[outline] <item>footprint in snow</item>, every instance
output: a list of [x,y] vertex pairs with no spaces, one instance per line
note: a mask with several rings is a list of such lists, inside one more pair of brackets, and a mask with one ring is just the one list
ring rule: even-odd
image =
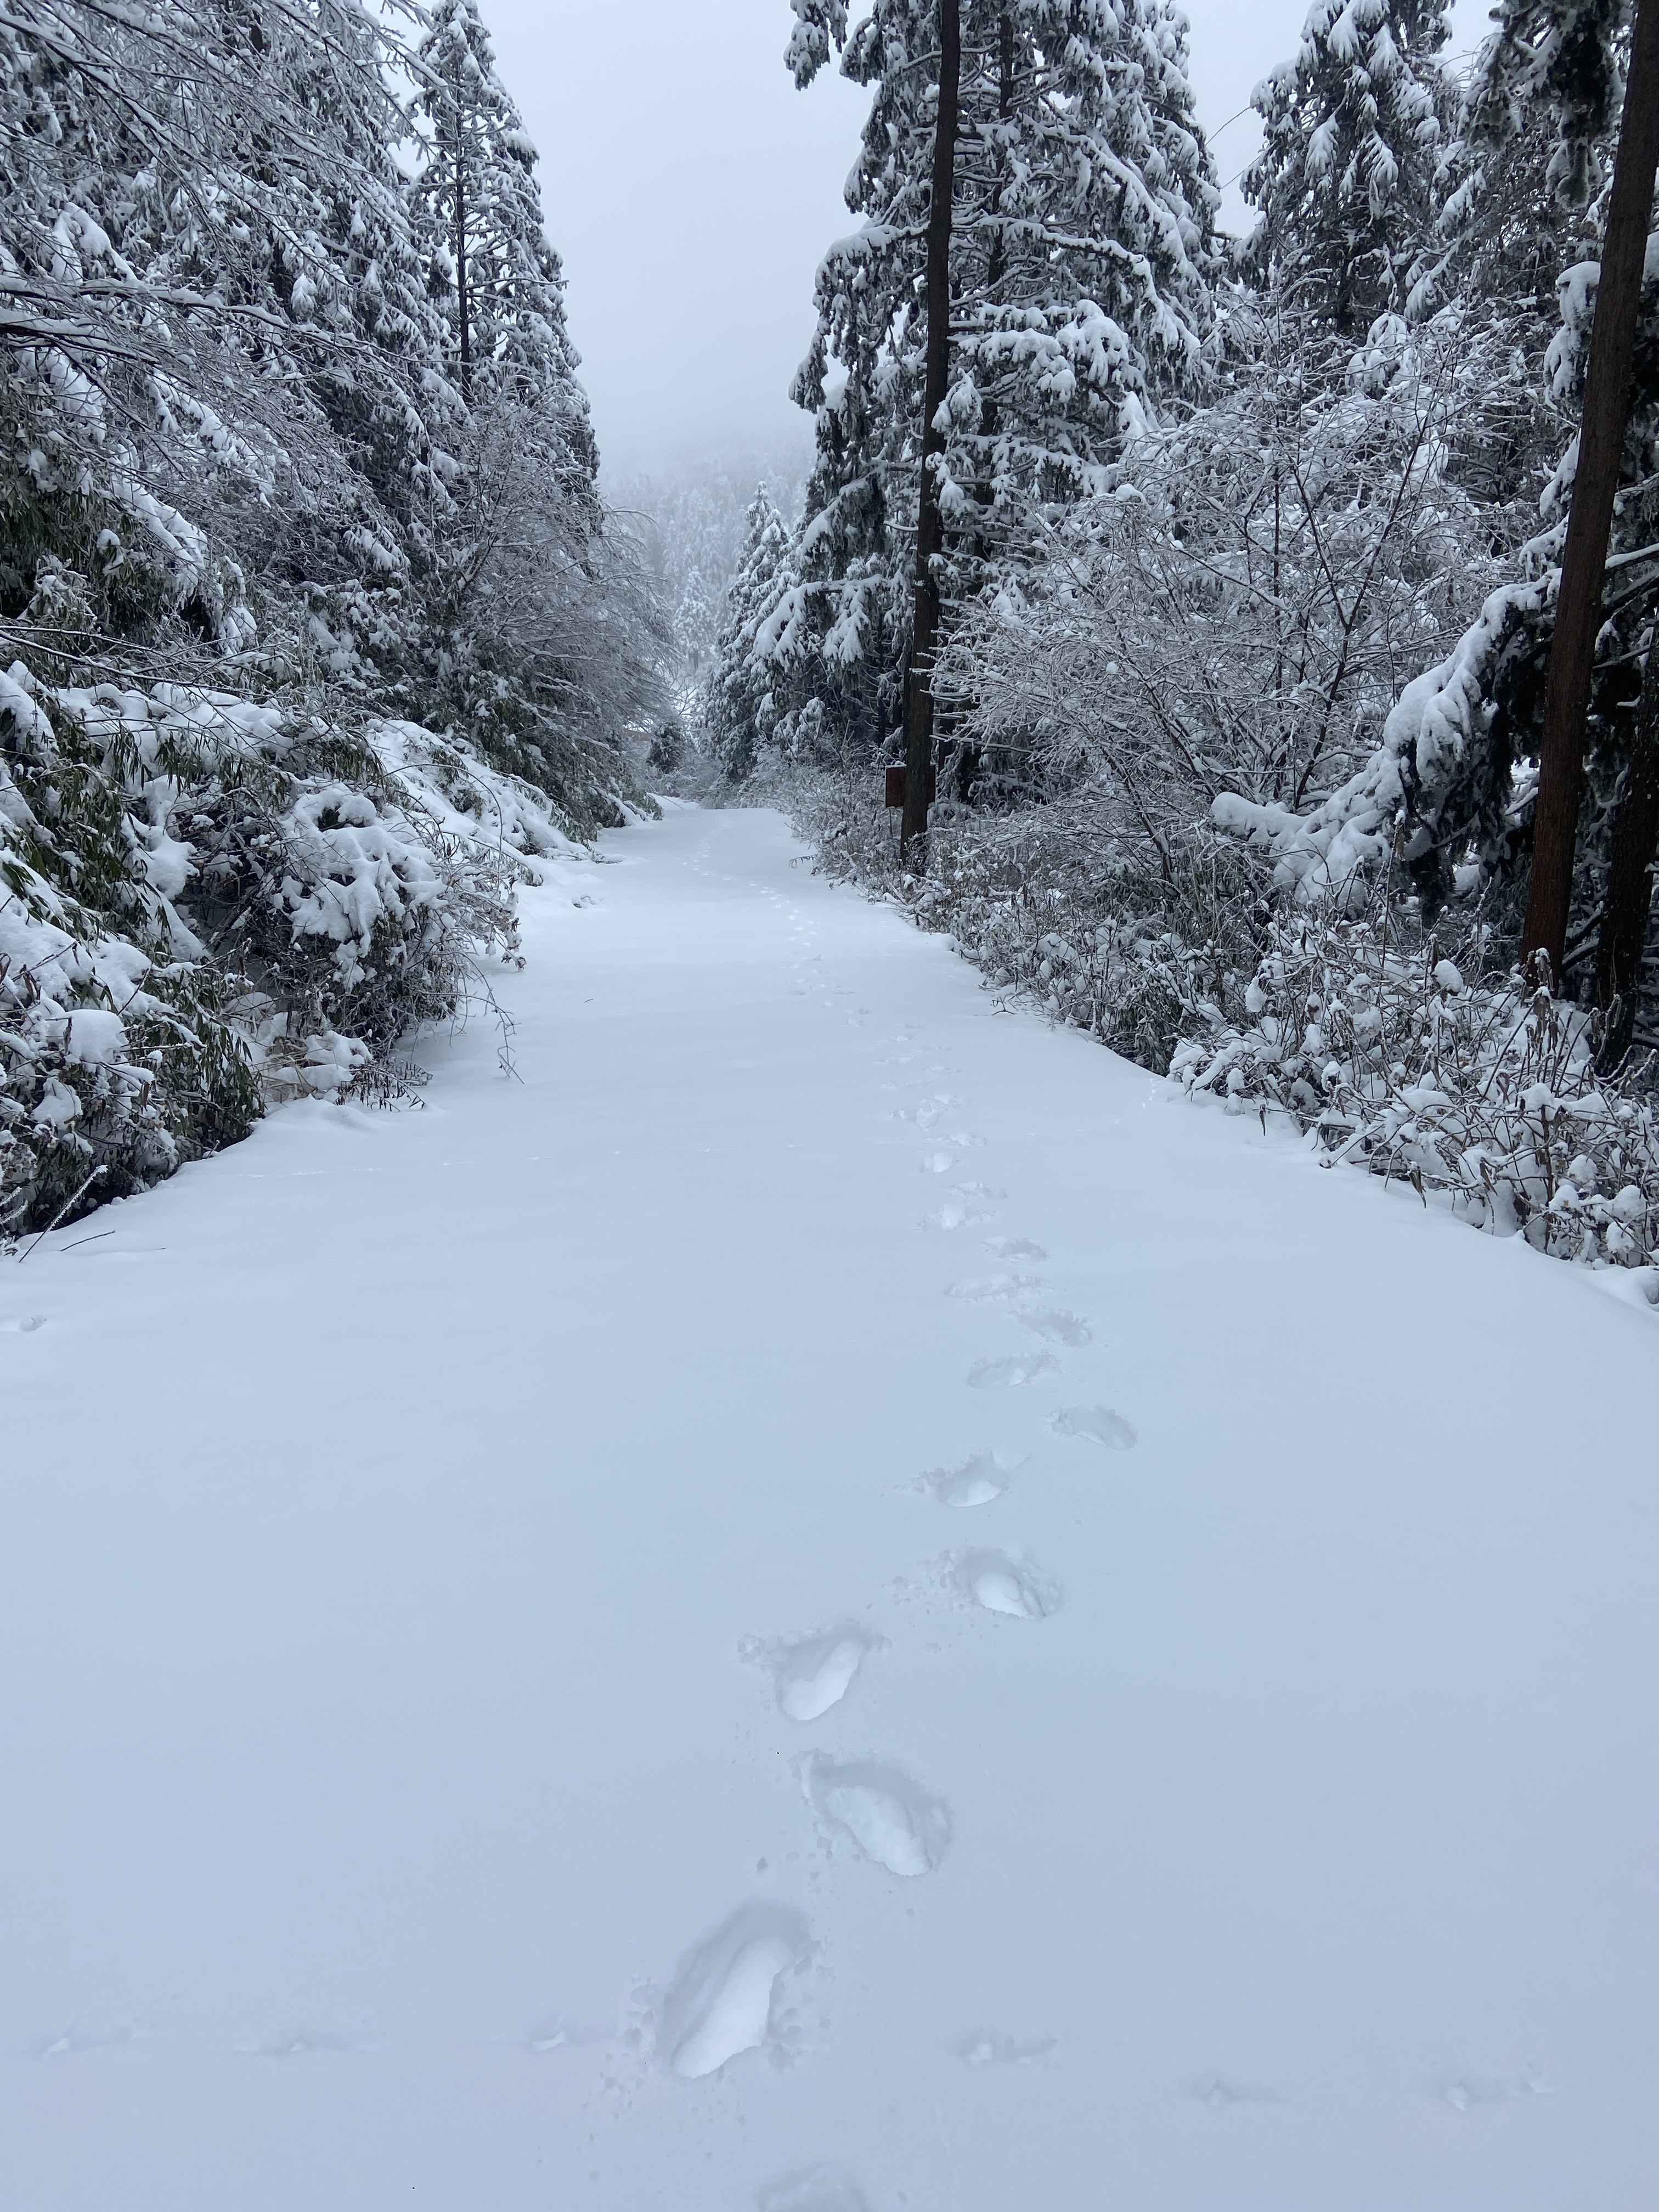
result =
[[56,2035],[44,2037],[30,2046],[33,2054],[45,2062],[113,2048],[148,2039],[147,2033],[130,2024],[103,2033],[88,2033],[74,2026]]
[[1058,1583],[1032,1562],[1018,1559],[1000,1552],[977,1552],[965,1555],[957,1562],[957,1578],[962,1589],[977,1605],[988,1611],[1011,1617],[1035,1620],[1049,1617],[1059,1610],[1062,1597]]
[[816,1720],[842,1700],[877,1640],[855,1625],[848,1624],[829,1632],[794,1639],[781,1639],[769,1643],[752,1642],[741,1648],[740,1656],[767,1668],[772,1674],[779,1711],[797,1723]]
[[697,2080],[716,2073],[732,2058],[775,2039],[778,1981],[785,1973],[802,1964],[810,1950],[806,1921],[786,1906],[763,1901],[744,1905],[687,1954],[661,2006],[657,2045],[671,2070],[685,2080]]
[[969,2066],[979,2067],[993,2064],[1023,2066],[1044,2063],[1057,2046],[1057,2039],[1052,2036],[1020,2039],[987,2029],[975,2032],[952,2047],[954,2054]]
[[936,1139],[934,1146],[923,1155],[923,1167],[926,1171],[942,1174],[956,1163],[962,1154],[983,1146],[984,1140],[969,1132],[958,1131],[944,1133]]
[[767,2182],[757,2191],[755,2200],[758,2212],[868,2212],[867,2200],[855,2179],[843,2167],[825,2162]]
[[1023,1459],[1005,1462],[1000,1455],[992,1450],[975,1454],[957,1466],[931,1470],[921,1479],[921,1485],[941,1504],[962,1510],[991,1503],[1008,1489],[1012,1474],[1024,1463]]
[[988,1219],[992,1204],[1006,1194],[976,1182],[957,1186],[938,1207],[923,1218],[921,1226],[950,1231]]
[[1435,2076],[1428,2084],[1430,2094],[1462,2112],[1474,2108],[1548,2097],[1557,2093],[1539,2079],[1536,2069],[1530,2069],[1518,2076],[1492,2077],[1470,2074],[1444,2074]]
[[1086,1346],[1092,1340],[1091,1329],[1082,1317],[1062,1310],[1037,1307],[1022,1307],[1018,1316],[1024,1327],[1048,1340],[1076,1348]]
[[1021,1260],[1041,1262],[1048,1257],[1045,1249],[1028,1239],[1021,1237],[996,1237],[985,1239],[984,1248],[992,1256],[1005,1260]]
[[1048,1374],[1059,1371],[1060,1363],[1049,1352],[1018,1354],[995,1359],[981,1358],[973,1363],[966,1377],[969,1386],[976,1389],[1000,1389],[1022,1387]]
[[1212,2072],[1197,2078],[1184,2094],[1218,2112],[1242,2104],[1276,2104],[1286,2101],[1284,2094],[1275,2087],[1242,2078]]
[[820,1754],[808,1758],[800,1767],[804,1793],[823,1823],[849,1836],[863,1856],[898,1877],[916,1878],[932,1872],[942,1862],[951,1838],[950,1808],[898,1768],[872,1760],[836,1763]]
[[1137,1431],[1127,1419],[1110,1407],[1098,1406],[1069,1407],[1050,1416],[1048,1425],[1054,1434],[1091,1440],[1113,1450],[1127,1450],[1134,1447],[1138,1441]]
[[360,2038],[349,2038],[329,2032],[308,2031],[280,2033],[263,2045],[234,2046],[236,2054],[283,2059],[319,2055],[362,2054],[371,2052],[377,2047],[372,2040]]
[[945,1295],[966,1304],[995,1304],[1010,1302],[1041,1287],[1037,1279],[1018,1273],[996,1273],[990,1275],[966,1278],[947,1287]]

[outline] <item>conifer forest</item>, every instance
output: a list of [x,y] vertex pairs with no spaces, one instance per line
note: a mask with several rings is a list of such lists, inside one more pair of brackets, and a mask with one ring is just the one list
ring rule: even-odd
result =
[[[0,2200],[17,2212],[1649,2212],[1659,2179],[1656,1695],[1659,1675],[1659,0],[712,0],[615,12],[517,0],[0,0]],[[793,301],[793,353],[769,368],[771,287]]]

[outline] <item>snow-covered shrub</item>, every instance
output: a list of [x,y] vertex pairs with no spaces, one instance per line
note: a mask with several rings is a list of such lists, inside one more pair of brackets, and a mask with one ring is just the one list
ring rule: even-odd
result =
[[45,684],[16,661],[0,685],[0,1227],[37,1228],[87,1182],[87,1204],[155,1182],[185,1160],[245,1134],[268,1097],[377,1096],[388,1086],[374,1071],[410,1033],[489,994],[481,959],[519,960],[513,893],[542,857],[568,850],[547,795],[497,774],[461,743],[398,721],[350,731],[301,708],[191,686]]
[[1345,919],[1329,906],[1274,919],[1240,1020],[1216,1019],[1176,1049],[1169,1072],[1191,1092],[1218,1094],[1233,1110],[1278,1109],[1313,1135],[1328,1163],[1348,1161],[1443,1197],[1458,1217],[1498,1234],[1522,1233],[1537,1249],[1593,1265],[1647,1266],[1659,1252],[1659,1133],[1651,1096],[1634,1078],[1615,1084],[1596,1073],[1595,1018],[1510,975],[1480,975],[1489,953],[1486,932],[1474,931],[1451,959],[1434,939],[1406,948],[1391,944],[1382,913]]
[[958,702],[963,781],[976,797],[1032,800],[1091,783],[1111,805],[1116,838],[1140,848],[1145,866],[1163,872],[1200,817],[1232,803],[1304,817],[1346,785],[1374,753],[1404,682],[1449,650],[1498,578],[1492,539],[1504,528],[1445,477],[1450,438],[1486,386],[1454,315],[1420,332],[1385,317],[1343,368],[1302,325],[1241,310],[1232,319],[1224,387],[1211,405],[1165,428],[1148,430],[1125,455],[1109,493],[1079,503],[1047,532],[1048,562],[963,611],[943,665],[942,688]]
[[186,1158],[245,1134],[261,1109],[248,1043],[228,1022],[222,980],[198,963],[173,959],[157,945],[154,957],[131,938],[106,930],[80,902],[63,896],[29,861],[28,817],[0,761],[0,1241],[59,1215],[83,1190],[105,1200],[163,1177]]

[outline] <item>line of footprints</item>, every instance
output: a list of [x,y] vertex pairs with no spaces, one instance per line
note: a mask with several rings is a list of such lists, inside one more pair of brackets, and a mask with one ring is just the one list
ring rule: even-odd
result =
[[[689,2080],[710,2076],[745,2051],[779,2045],[784,1984],[807,1965],[811,1942],[805,1917],[778,1901],[747,1902],[688,1954],[658,2014],[658,2050],[673,2073]],[[902,1880],[924,1878],[940,1864],[951,1842],[950,1807],[897,1766],[875,1759],[842,1759],[815,1750],[795,1762],[803,1795],[823,1832],[848,1839],[866,1861]],[[1001,1307],[1036,1340],[1029,1349],[972,1363],[966,1384],[981,1391],[1018,1388],[1060,1371],[1057,1348],[1083,1348],[1092,1340],[1087,1320],[1051,1301],[1035,1268],[1048,1255],[1025,1237],[990,1235],[982,1248],[994,1269],[953,1283],[946,1295],[966,1304]],[[818,1721],[839,1705],[881,1639],[849,1622],[803,1637],[746,1643],[740,1656],[770,1673],[781,1715],[802,1726]],[[1059,1608],[1059,1584],[1028,1557],[987,1546],[951,1554],[945,1571],[960,1598],[996,1614],[1038,1622]],[[917,1485],[945,1509],[971,1511],[1004,1495],[1019,1462],[987,1449],[923,1475]],[[898,1111],[924,1138],[923,1173],[945,1176],[981,1140],[950,1125],[963,1102],[938,1091]],[[842,2169],[816,2168],[761,2191],[762,2212],[860,2212],[865,2199]],[[1050,1432],[1115,1453],[1133,1448],[1137,1433],[1117,1410],[1087,1404],[1050,1414]],[[952,1183],[920,1226],[949,1233],[988,1224],[1004,1193],[971,1181]],[[1017,2045],[1006,2038],[974,2036],[960,2050],[969,2062],[1038,2057],[1048,2045]],[[919,1091],[946,1071],[936,1067],[888,1087]],[[915,1036],[901,1034],[899,1066],[914,1064]],[[804,966],[808,933],[796,922]]]

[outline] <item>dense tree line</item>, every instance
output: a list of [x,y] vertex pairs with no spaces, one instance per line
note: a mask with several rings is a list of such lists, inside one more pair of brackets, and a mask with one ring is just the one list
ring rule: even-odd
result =
[[[1611,536],[1592,552],[1584,681],[1563,790],[1569,863],[1555,933],[1539,924],[1534,832],[1560,748],[1545,728],[1573,581],[1562,582],[1602,258],[1620,150],[1643,239],[1652,226],[1653,167],[1632,123],[1659,104],[1626,0],[1505,0],[1473,70],[1449,74],[1445,0],[1317,0],[1297,52],[1255,91],[1263,142],[1243,180],[1259,222],[1242,244],[1215,234],[1213,167],[1192,112],[1184,18],[1165,0],[878,0],[854,26],[838,0],[799,0],[788,64],[803,84],[836,52],[873,100],[848,200],[864,225],[819,270],[817,331],[794,394],[814,416],[818,459],[798,529],[757,504],[707,706],[711,744],[734,777],[783,775],[834,862],[885,882],[984,962],[1137,1057],[1243,1106],[1289,1111],[1328,1149],[1445,1190],[1483,1219],[1600,1260],[1647,1255],[1659,1194],[1645,1057],[1659,1042],[1659,955],[1650,921],[1659,804],[1659,557],[1651,520],[1659,469],[1659,294],[1635,260],[1634,362],[1614,396]],[[922,422],[927,228],[945,19],[960,27],[945,402]],[[905,758],[906,700],[927,688],[937,795],[925,842],[884,818],[879,769]],[[922,470],[934,471],[943,542],[921,570],[939,599],[943,635],[915,652],[909,596]]]
[[246,1127],[269,1095],[381,1081],[395,1044],[418,1022],[452,1014],[483,985],[480,957],[513,950],[512,884],[537,854],[617,820],[634,791],[623,732],[660,707],[661,620],[632,539],[609,525],[556,257],[544,240],[533,148],[498,76],[474,0],[438,0],[408,44],[360,0],[18,0],[0,27],[0,1234],[149,1179]]

